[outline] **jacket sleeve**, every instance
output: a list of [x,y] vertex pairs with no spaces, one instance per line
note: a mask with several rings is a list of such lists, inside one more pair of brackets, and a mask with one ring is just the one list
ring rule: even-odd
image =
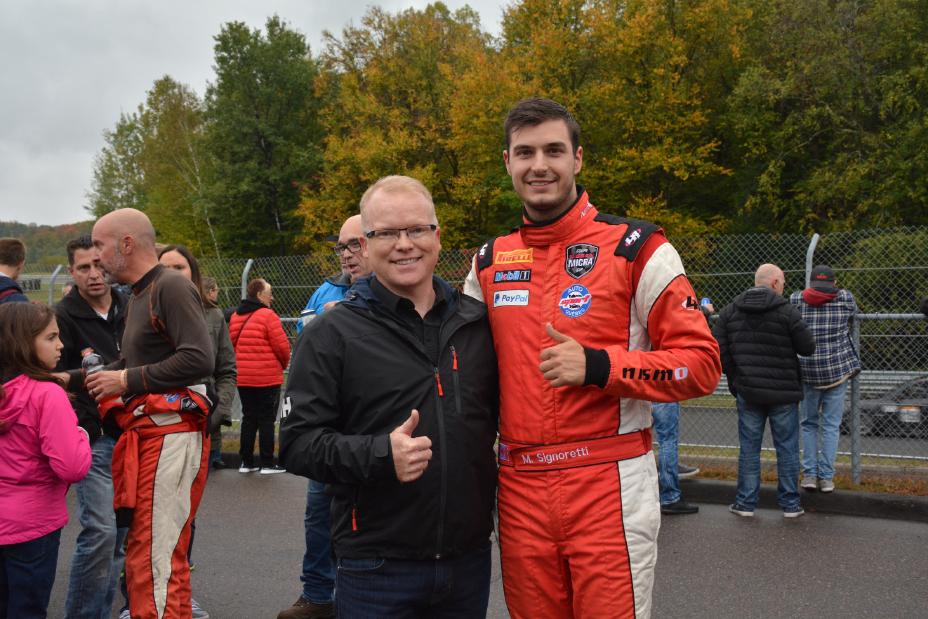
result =
[[477,256],[475,255],[472,260],[471,268],[465,279],[463,289],[463,293],[483,303],[485,303],[482,289],[480,285],[479,278],[477,272],[477,266],[476,262]]
[[55,386],[46,390],[36,404],[39,408],[38,430],[42,454],[46,456],[53,471],[59,478],[68,483],[74,483],[84,478],[89,470],[91,463],[91,451],[88,436],[77,424],[76,417],[65,392]]
[[790,332],[793,347],[797,354],[804,356],[808,356],[813,354],[815,350],[815,343],[814,336],[811,331],[803,320],[800,313],[796,307],[791,304],[787,306],[790,311]]
[[637,260],[643,261],[637,286],[634,294],[632,311],[640,323],[646,326],[651,349],[628,350],[620,345],[606,347],[610,363],[609,373],[604,390],[613,395],[657,402],[674,402],[711,394],[718,385],[721,371],[718,346],[696,304],[695,292],[685,275],[682,262],[673,246],[665,240],[662,234],[656,233],[645,244]]
[[289,342],[279,317],[273,310],[269,310],[263,318],[270,345],[282,369],[286,369],[290,363],[291,353]]
[[294,353],[284,400],[284,411],[290,411],[280,426],[280,459],[289,472],[327,483],[364,484],[396,477],[388,435],[355,435],[340,432],[343,422],[340,412],[342,407],[339,391],[345,356],[344,341],[333,331],[329,312],[307,325],[305,336],[301,337]]
[[217,339],[214,378],[218,399],[217,407],[214,413],[218,421],[230,419],[236,390],[236,383],[237,375],[235,355],[230,338],[229,331],[224,319],[220,316],[220,327]]
[[736,390],[737,370],[731,350],[730,344],[728,340],[728,324],[732,310],[732,306],[728,305],[719,314],[715,325],[714,334],[720,350],[720,358],[722,367],[722,371],[726,374],[728,381],[728,389],[732,395],[736,395]]

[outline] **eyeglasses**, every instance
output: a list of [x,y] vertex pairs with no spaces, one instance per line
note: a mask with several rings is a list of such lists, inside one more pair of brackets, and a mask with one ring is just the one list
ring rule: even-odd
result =
[[336,255],[341,255],[346,249],[353,253],[358,253],[361,249],[361,244],[359,239],[355,238],[350,240],[346,243],[339,243],[334,246],[333,250]]
[[426,224],[424,225],[419,225],[398,229],[381,229],[368,231],[364,233],[367,238],[382,241],[397,242],[400,238],[402,233],[405,232],[408,238],[412,240],[421,239],[430,233],[435,232],[438,228],[438,224]]

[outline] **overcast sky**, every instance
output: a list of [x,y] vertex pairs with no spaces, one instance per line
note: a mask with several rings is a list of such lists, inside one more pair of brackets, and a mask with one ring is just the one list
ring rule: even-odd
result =
[[[102,130],[113,127],[121,112],[133,112],[155,80],[166,74],[192,87],[202,97],[207,81],[212,80],[213,38],[226,21],[243,21],[253,28],[263,28],[267,16],[276,13],[308,38],[314,55],[319,51],[323,29],[338,34],[350,23],[357,25],[368,7],[376,4],[391,12],[411,7],[422,8],[429,2],[413,0],[182,0],[0,0],[0,220],[56,225],[88,219],[86,193],[91,185],[93,157],[103,145]],[[480,15],[484,29],[497,36],[503,8],[508,0],[443,0],[452,10],[469,3]]]

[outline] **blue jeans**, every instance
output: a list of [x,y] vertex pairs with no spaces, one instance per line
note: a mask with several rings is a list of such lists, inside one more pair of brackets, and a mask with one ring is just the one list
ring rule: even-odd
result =
[[837,453],[840,423],[843,415],[845,394],[849,381],[845,381],[829,389],[816,389],[809,385],[803,384],[804,398],[801,405],[802,411],[801,429],[803,450],[802,471],[804,476],[826,480],[832,480],[834,476],[834,465]]
[[340,558],[338,562],[336,603],[338,616],[356,618],[424,619],[486,617],[490,586],[491,556],[489,548],[455,558],[435,560],[357,559]]
[[75,485],[76,489],[78,518],[82,528],[77,538],[75,551],[72,559],[65,614],[68,618],[109,619],[117,581],[124,559],[123,541],[128,529],[117,529],[113,503],[113,488],[111,462],[115,439],[104,435],[95,441],[92,447],[92,463],[87,476]]
[[653,428],[659,445],[659,480],[660,501],[661,505],[667,505],[680,500],[681,494],[679,486],[678,464],[679,415],[680,407],[678,403],[652,403]]
[[331,497],[325,494],[323,483],[310,480],[307,495],[307,502],[304,521],[306,548],[303,559],[303,568],[301,578],[303,585],[302,597],[318,604],[332,603],[335,584],[335,572],[332,560],[330,520],[330,511]]
[[60,536],[60,529],[36,539],[21,543],[0,546],[0,619],[44,619],[55,578]]
[[757,506],[760,482],[760,455],[765,423],[769,419],[771,433],[777,456],[778,503],[784,510],[800,508],[798,489],[799,461],[799,435],[798,404],[792,404],[765,406],[748,403],[739,395],[737,401],[739,436],[740,445],[736,503],[752,511]]

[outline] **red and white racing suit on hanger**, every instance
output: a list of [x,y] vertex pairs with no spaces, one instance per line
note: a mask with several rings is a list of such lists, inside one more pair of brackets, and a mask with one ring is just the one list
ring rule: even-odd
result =
[[[721,373],[718,347],[707,326],[677,252],[654,224],[599,214],[583,191],[575,205],[557,220],[541,225],[528,222],[508,235],[491,240],[479,250],[464,290],[487,303],[499,366],[501,392],[498,507],[502,567],[507,604],[513,618],[649,617],[660,516],[656,467],[652,451],[650,402],[674,402],[712,393]],[[541,351],[556,344],[545,331],[546,322],[587,348],[587,378],[600,384],[553,388],[539,370]]]

